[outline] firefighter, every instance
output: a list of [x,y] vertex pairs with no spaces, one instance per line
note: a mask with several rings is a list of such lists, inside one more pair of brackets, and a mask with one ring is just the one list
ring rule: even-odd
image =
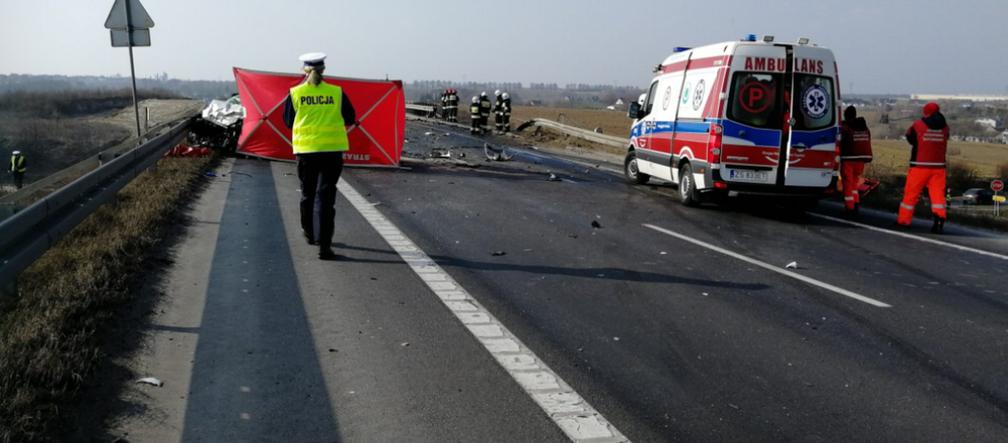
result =
[[480,96],[479,103],[480,127],[481,133],[486,134],[488,131],[488,122],[492,107],[491,101],[487,96],[487,92],[482,92]]
[[14,185],[17,189],[21,189],[23,186],[23,181],[26,170],[26,157],[18,150],[16,150],[11,153],[9,172],[11,173],[13,179]]
[[453,89],[453,108],[454,112],[452,116],[452,121],[457,123],[458,119],[460,100],[459,93],[457,89]]
[[503,118],[503,130],[505,133],[510,132],[510,120],[512,111],[511,100],[509,93],[505,92],[502,94],[504,111]]
[[441,107],[440,118],[443,120],[447,120],[448,110],[448,102],[449,90],[447,89],[442,92],[440,99]]
[[906,228],[911,225],[914,210],[920,194],[926,186],[928,190],[933,218],[932,232],[941,234],[947,217],[945,192],[946,184],[946,153],[950,130],[937,104],[932,102],[925,105],[922,110],[922,118],[914,122],[906,132],[906,138],[912,147],[910,162],[903,198],[899,208],[897,224]]
[[453,89],[449,89],[448,94],[448,111],[447,120],[450,122],[457,122],[457,118],[459,101],[457,90]]
[[502,133],[503,131],[503,125],[504,105],[502,96],[502,92],[500,90],[496,90],[494,94],[495,94],[495,99],[493,107],[493,111],[495,118],[495,127],[496,131]]
[[476,134],[480,133],[481,129],[480,102],[479,97],[473,95],[471,102],[470,109],[471,125],[470,134]]
[[[340,87],[323,81],[325,53],[310,53],[300,56],[306,76],[305,81],[290,89],[285,105],[284,116],[285,124],[292,129],[292,146],[297,158],[297,170],[301,185],[300,219],[303,234],[310,245],[319,245],[318,257],[323,260],[335,260],[341,258],[331,250],[334,227],[336,187],[344,165],[343,153],[349,150],[348,127],[357,124],[355,111],[348,97]],[[319,204],[319,228],[316,240],[314,218],[316,198]]]
[[857,116],[857,112],[855,106],[848,106],[844,111],[844,119],[840,127],[841,137],[840,147],[841,169],[841,178],[845,208],[848,216],[856,216],[859,210],[859,203],[860,197],[859,188],[864,179],[863,175],[866,163],[870,163],[872,159],[871,135],[865,119]]

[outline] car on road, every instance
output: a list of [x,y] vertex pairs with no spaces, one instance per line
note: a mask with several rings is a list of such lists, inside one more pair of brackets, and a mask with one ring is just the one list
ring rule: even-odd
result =
[[836,62],[832,51],[814,44],[803,38],[794,43],[776,42],[771,35],[758,40],[751,35],[740,41],[730,41],[694,48],[678,48],[658,66],[643,103],[631,103],[627,117],[634,119],[623,170],[629,181],[642,184],[653,177],[678,184],[682,203],[692,206],[713,196],[759,195],[777,197],[797,197],[805,201],[813,201],[835,192],[838,166],[838,136],[839,85]]
[[991,189],[977,188],[971,188],[964,192],[962,196],[963,205],[977,205],[992,204],[994,193]]

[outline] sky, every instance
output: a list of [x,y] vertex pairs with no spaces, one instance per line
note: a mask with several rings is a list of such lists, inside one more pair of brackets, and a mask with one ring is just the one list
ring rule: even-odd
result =
[[[548,0],[309,1],[305,0],[140,0],[156,24],[151,30],[152,47],[134,48],[138,77],[149,77],[163,72],[176,79],[231,80],[231,66],[282,72],[299,72],[299,54],[318,51],[328,53],[327,74],[353,77],[428,80],[618,84],[646,87],[653,68],[677,46],[695,46],[738,39],[747,34],[773,35],[781,42],[808,36],[814,43],[833,49],[839,65],[841,81],[846,93],[953,93],[1008,94],[1008,1],[1002,0],[848,0],[841,2],[813,0],[642,1]],[[112,47],[104,23],[114,0],[0,0],[0,74],[130,75],[127,49]]]

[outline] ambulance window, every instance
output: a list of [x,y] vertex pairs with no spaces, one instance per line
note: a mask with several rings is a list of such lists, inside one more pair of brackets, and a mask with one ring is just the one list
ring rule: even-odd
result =
[[781,128],[781,122],[780,109],[778,97],[778,87],[781,83],[781,74],[771,74],[747,72],[739,72],[734,75],[731,91],[730,104],[727,110],[727,117],[731,120],[747,125],[759,128]]
[[821,76],[804,74],[795,74],[795,91],[797,95],[795,106],[795,130],[816,130],[825,128],[834,124],[835,105],[833,98],[833,82],[830,78]]
[[655,98],[658,81],[655,81],[651,86],[649,90],[647,98],[645,104],[643,108],[644,110],[643,115],[650,115],[653,107]]

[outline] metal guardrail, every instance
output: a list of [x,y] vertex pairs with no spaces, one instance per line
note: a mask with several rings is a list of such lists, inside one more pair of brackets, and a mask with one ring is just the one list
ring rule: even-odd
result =
[[187,119],[139,146],[122,154],[36,202],[0,223],[0,286],[6,287],[15,281],[16,277],[101,205],[109,201],[124,187],[142,172],[151,166],[186,135],[191,119]]
[[555,130],[568,135],[584,139],[593,142],[619,148],[624,148],[629,145],[629,141],[623,138],[606,135],[584,129],[566,125],[546,119],[535,118],[519,126],[519,130],[530,125],[545,127]]

